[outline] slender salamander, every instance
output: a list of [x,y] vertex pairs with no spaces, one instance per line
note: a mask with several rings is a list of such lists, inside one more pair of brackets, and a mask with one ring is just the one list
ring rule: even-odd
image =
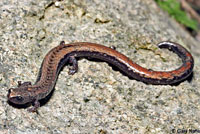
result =
[[77,57],[88,57],[102,60],[111,64],[119,68],[123,72],[130,77],[143,82],[150,84],[157,84],[161,85],[168,84],[173,84],[181,81],[187,78],[191,74],[194,65],[194,61],[192,55],[184,48],[180,45],[176,43],[170,42],[162,42],[158,44],[158,48],[166,48],[172,51],[178,55],[182,60],[182,65],[178,68],[174,70],[170,71],[152,71],[154,70],[144,68],[135,63],[127,57],[120,53],[115,50],[105,46],[93,43],[85,42],[79,42],[75,43],[67,44],[63,41],[59,45],[48,52],[43,61],[40,70],[38,77],[34,85],[31,84],[31,82],[25,82],[23,83],[19,81],[17,88],[10,88],[8,94],[8,101],[15,104],[23,104],[32,103],[33,107],[29,108],[29,111],[35,112],[40,105],[39,101],[47,96],[53,89],[57,80],[59,73],[61,69],[67,62],[73,65],[69,68],[69,74],[72,75],[77,72],[78,68]]

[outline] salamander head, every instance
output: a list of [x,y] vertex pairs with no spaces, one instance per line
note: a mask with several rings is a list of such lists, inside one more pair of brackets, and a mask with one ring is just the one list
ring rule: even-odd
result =
[[33,98],[31,94],[31,91],[27,90],[30,88],[31,84],[29,81],[29,83],[25,82],[25,83],[18,82],[18,87],[16,88],[10,88],[8,92],[8,101],[9,101],[15,104],[25,104],[33,101]]

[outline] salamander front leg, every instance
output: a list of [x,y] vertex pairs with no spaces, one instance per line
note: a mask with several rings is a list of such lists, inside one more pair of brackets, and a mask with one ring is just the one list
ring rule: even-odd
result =
[[60,44],[60,45],[64,45],[65,43],[65,41],[61,41]]
[[68,74],[71,75],[75,74],[78,70],[78,63],[75,57],[74,56],[70,56],[69,59],[69,63],[73,64],[72,65],[69,69],[69,70]]
[[34,105],[32,107],[27,110],[30,112],[37,112],[37,110],[40,106],[40,102],[37,100],[35,100],[32,105]]
[[25,86],[27,86],[32,85],[30,81],[24,82],[23,83],[20,81],[18,81],[18,87]]

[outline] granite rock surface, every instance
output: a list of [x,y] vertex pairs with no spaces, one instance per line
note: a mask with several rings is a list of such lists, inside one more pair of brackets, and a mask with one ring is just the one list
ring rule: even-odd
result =
[[[0,88],[0,133],[21,134],[21,133],[42,134],[48,133],[57,134],[69,133],[76,134],[96,133],[105,134],[158,133],[163,134],[179,130],[200,130],[200,70],[199,65],[200,47],[196,41],[178,24],[158,7],[153,0],[65,0],[0,0]],[[84,59],[79,59],[79,72],[70,77],[68,74],[68,67],[65,67],[59,76],[55,89],[47,103],[38,109],[38,113],[30,113],[24,108],[15,108],[7,103],[7,97],[8,89],[17,86],[17,81],[30,81],[34,83],[42,61],[46,53],[52,48],[58,45],[63,39],[66,43],[77,42],[92,42],[102,44],[109,47],[115,46],[116,50],[126,55],[141,66],[155,70],[161,70],[166,71],[174,69],[181,65],[181,59],[175,54],[167,50],[159,49],[155,45],[161,41],[170,40],[181,44],[189,50],[194,57],[195,63],[194,69],[192,77],[175,86],[165,85],[148,85],[140,81],[130,79],[104,62],[97,62]]]

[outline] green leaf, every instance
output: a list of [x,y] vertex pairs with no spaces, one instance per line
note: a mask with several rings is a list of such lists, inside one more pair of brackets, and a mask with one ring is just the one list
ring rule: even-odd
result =
[[181,7],[179,2],[175,0],[155,0],[161,8],[169,13],[170,15],[171,16],[177,20],[179,22],[187,27],[188,27],[194,30],[197,30],[197,25],[198,25],[197,21],[189,18],[185,12],[181,10]]

